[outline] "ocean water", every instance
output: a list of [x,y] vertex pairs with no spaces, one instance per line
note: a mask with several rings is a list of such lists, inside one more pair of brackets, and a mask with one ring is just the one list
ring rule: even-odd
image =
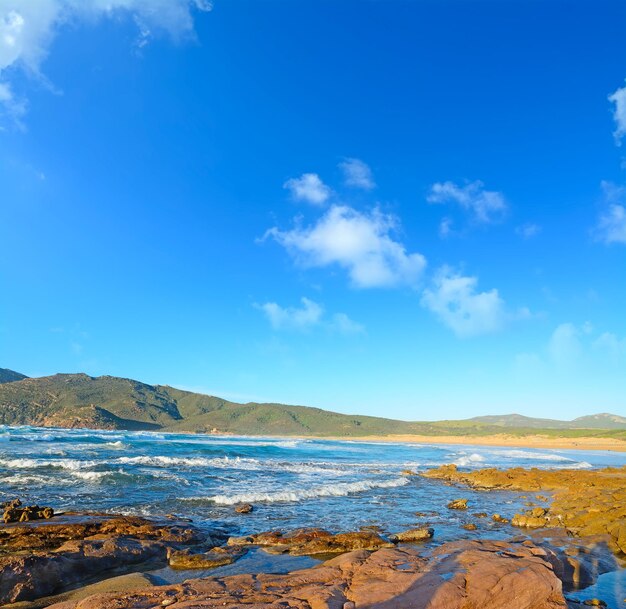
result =
[[[50,505],[60,510],[94,510],[153,516],[172,513],[192,518],[196,526],[223,529],[234,535],[273,529],[291,529],[304,526],[321,526],[335,532],[356,530],[364,526],[378,526],[386,534],[421,525],[435,526],[438,541],[469,537],[500,537],[504,526],[472,515],[477,512],[498,513],[509,518],[534,496],[510,492],[481,492],[401,473],[405,470],[421,471],[447,463],[456,463],[460,468],[505,467],[573,468],[579,469],[626,464],[626,455],[622,453],[340,441],[126,432],[0,426],[0,499],[20,497],[23,501]],[[465,512],[446,510],[447,502],[458,497],[468,497],[470,509]],[[234,506],[242,501],[255,504],[255,511],[248,515],[235,514]],[[460,525],[470,522],[479,524],[478,532],[465,531]]]

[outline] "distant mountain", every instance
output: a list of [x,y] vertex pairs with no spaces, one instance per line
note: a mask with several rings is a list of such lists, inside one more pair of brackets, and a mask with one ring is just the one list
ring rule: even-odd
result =
[[519,415],[488,416],[458,421],[412,422],[358,415],[347,415],[315,408],[271,403],[236,403],[217,397],[185,391],[166,386],[145,384],[134,380],[110,376],[92,377],[85,374],[60,374],[32,379],[2,368],[0,391],[0,424],[112,429],[214,432],[253,435],[293,435],[357,437],[362,436],[408,434],[437,436],[446,435],[489,435],[497,433],[534,433],[540,429],[543,433],[581,435],[580,429],[594,429],[593,435],[617,434],[626,437],[626,418],[617,415],[601,414],[582,417],[571,422],[532,418]]
[[608,413],[600,413],[597,414],[578,417],[571,422],[577,426],[587,428],[618,429],[626,429],[626,417]]
[[518,414],[478,416],[464,421],[475,423],[503,427],[526,428],[559,429],[626,429],[626,417],[607,413],[596,414],[579,417],[571,421],[567,421],[539,418],[533,418]]
[[8,383],[20,380],[27,378],[26,376],[20,373],[13,371],[9,369],[0,368],[0,384],[4,383]]
[[528,417],[520,414],[510,414],[508,415],[491,415],[474,417],[466,420],[466,421],[478,424],[491,425],[503,427],[530,428],[548,428],[557,429],[571,427],[567,422],[558,420],[539,418]]

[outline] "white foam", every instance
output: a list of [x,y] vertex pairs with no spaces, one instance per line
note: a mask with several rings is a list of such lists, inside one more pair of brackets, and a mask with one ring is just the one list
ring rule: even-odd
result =
[[0,459],[0,465],[10,469],[20,469],[57,468],[65,469],[75,471],[84,468],[88,468],[98,464],[96,461],[82,461],[74,459],[66,459],[48,460],[32,458],[18,458],[16,459]]
[[573,459],[553,453],[536,453],[531,451],[519,450],[505,450],[494,452],[494,454],[517,459],[521,458],[524,459],[543,460],[548,461],[569,462],[573,462]]
[[485,458],[481,455],[477,453],[473,453],[471,454],[462,456],[454,462],[457,466],[465,467],[473,465],[479,463],[485,463]]
[[155,456],[120,457],[114,462],[122,464],[139,465],[157,467],[184,466],[191,467],[199,467],[230,468],[245,469],[258,466],[260,462],[256,459],[236,457],[235,458],[223,457],[208,458],[200,457],[173,457],[159,455]]
[[325,485],[303,490],[285,491],[273,493],[249,493],[230,495],[216,495],[209,497],[184,499],[190,501],[206,500],[219,505],[232,505],[247,502],[265,502],[269,503],[282,502],[298,502],[303,500],[324,497],[338,497],[379,488],[391,488],[403,486],[409,483],[408,478],[404,477],[387,481],[362,481],[350,483],[340,483]]

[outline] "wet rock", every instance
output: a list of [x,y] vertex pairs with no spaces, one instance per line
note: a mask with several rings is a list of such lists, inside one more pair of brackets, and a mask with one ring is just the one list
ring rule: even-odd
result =
[[65,521],[35,525],[28,522],[14,526],[0,528],[0,604],[25,600],[30,600],[55,593],[62,586],[72,586],[94,578],[103,579],[113,573],[126,572],[147,561],[165,564],[168,547],[177,548],[209,542],[207,536],[193,529],[171,524],[161,524],[137,517],[121,517],[73,515]]
[[390,536],[389,540],[395,543],[404,542],[411,542],[424,541],[430,539],[434,536],[434,529],[431,527],[410,529]]
[[93,596],[82,601],[52,605],[50,609],[145,609],[163,606],[164,601],[176,599],[174,606],[202,609],[232,609],[239,607],[306,609],[351,609],[362,607],[429,609],[506,609],[513,606],[511,601],[515,598],[514,609],[567,609],[560,583],[540,547],[489,541],[464,541],[445,544],[427,560],[414,548],[381,549],[373,552],[361,550],[342,555],[315,567],[283,575],[270,574],[244,575],[188,580],[181,584],[157,587],[132,593]]
[[410,476],[415,476],[419,475],[414,471],[409,469],[405,469],[401,471],[401,475]]
[[229,538],[228,545],[258,545],[266,547],[269,553],[285,553],[297,556],[343,553],[360,549],[374,550],[379,548],[394,547],[374,531],[368,530],[338,534],[334,535],[322,529],[300,529],[284,535],[281,531],[273,531],[247,536]]
[[452,501],[447,505],[448,509],[462,510],[466,510],[468,507],[467,502],[468,504],[468,499],[457,499]]
[[509,519],[506,518],[497,513],[496,513],[492,515],[492,520],[497,523],[506,524],[510,523]]
[[[548,470],[516,468],[501,470],[493,468],[462,472],[453,464],[423,472],[424,477],[441,479],[456,483],[463,483],[478,489],[505,489],[523,491],[551,491],[554,499],[548,510],[537,508],[515,517],[514,524],[528,528],[545,527],[566,528],[573,536],[586,536],[603,534],[609,536],[612,549],[616,552],[626,552],[626,467],[611,467],[598,470]],[[537,500],[548,501],[547,495],[535,494]]]
[[241,514],[246,514],[250,513],[254,510],[254,506],[253,505],[248,503],[244,503],[235,507],[235,512]]
[[589,606],[606,607],[607,603],[600,599],[594,598],[590,599],[588,599],[583,602],[583,604]]
[[488,514],[485,512],[478,512],[473,514],[473,516],[477,518],[484,518],[488,517]]
[[3,513],[3,520],[5,524],[20,522],[25,522],[42,519],[48,519],[54,517],[54,510],[50,507],[41,507],[37,505],[33,505],[24,507],[20,507],[22,502],[18,499],[7,503]]
[[473,523],[467,523],[462,526],[462,528],[469,531],[473,531],[477,530],[477,525]]
[[201,553],[191,553],[190,550],[168,550],[168,563],[171,568],[176,570],[209,569],[230,564],[234,562],[245,553],[245,549],[232,546],[230,547],[216,547],[207,552]]
[[22,504],[21,500],[17,498],[8,501],[0,502],[0,509],[3,510],[10,508],[17,508],[21,506]]

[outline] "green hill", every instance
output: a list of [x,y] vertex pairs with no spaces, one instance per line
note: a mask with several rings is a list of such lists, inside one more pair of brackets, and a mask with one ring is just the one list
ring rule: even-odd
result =
[[536,433],[574,437],[584,435],[626,438],[626,420],[618,415],[602,414],[579,418],[572,422],[528,418],[520,415],[489,416],[459,421],[411,422],[376,417],[342,414],[317,408],[270,403],[236,403],[217,397],[180,390],[168,386],[150,385],[133,380],[110,376],[92,377],[85,374],[58,374],[46,377],[30,378],[4,369],[2,378],[12,378],[0,384],[0,424],[136,430],[157,430],[185,432],[217,432],[251,435],[293,435],[357,437],[362,436],[408,434],[436,436],[445,435],[490,435],[503,432],[520,435]]
[[0,368],[0,384],[4,383],[8,383],[20,380],[27,378],[26,376],[17,372],[8,369]]

